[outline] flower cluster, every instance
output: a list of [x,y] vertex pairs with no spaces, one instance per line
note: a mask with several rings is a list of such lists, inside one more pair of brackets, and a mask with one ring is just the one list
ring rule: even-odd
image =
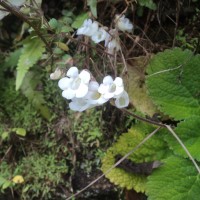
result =
[[117,35],[117,30],[126,31],[130,32],[133,28],[133,25],[127,17],[126,19],[124,15],[120,17],[118,14],[116,17],[115,29],[110,29],[108,32],[107,29],[109,28],[105,27],[99,27],[99,25],[97,21],[93,21],[90,19],[86,19],[83,24],[77,31],[77,35],[82,35],[89,36],[95,44],[103,41],[105,41],[105,46],[107,49],[108,53],[112,54],[120,49],[120,45],[118,40],[115,36]]
[[67,72],[66,77],[64,77],[59,80],[58,85],[62,91],[62,96],[67,99],[72,101],[69,104],[70,109],[72,110],[81,112],[87,109],[95,107],[103,104],[113,98],[115,102],[116,107],[120,108],[127,107],[129,103],[129,97],[127,93],[124,89],[123,79],[117,76],[114,80],[111,76],[104,77],[103,82],[100,84],[96,81],[88,70],[83,70],[79,73],[78,67],[71,67]]

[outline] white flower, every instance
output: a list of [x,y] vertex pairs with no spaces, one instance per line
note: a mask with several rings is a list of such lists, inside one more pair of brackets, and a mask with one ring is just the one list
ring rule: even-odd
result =
[[102,94],[105,99],[116,98],[121,95],[124,90],[123,80],[119,77],[116,77],[114,81],[113,80],[111,76],[107,76],[103,79],[103,83],[100,86],[98,90],[98,92]]
[[114,52],[114,51],[118,51],[120,49],[120,45],[116,39],[112,39],[108,44],[107,48],[107,52],[111,54],[115,53]]
[[120,96],[116,98],[115,103],[116,107],[119,108],[123,108],[128,106],[129,104],[129,97],[126,91],[123,91],[123,92]]
[[98,28],[98,24],[95,20],[93,23],[91,19],[86,19],[83,24],[77,31],[77,35],[82,35],[91,36],[97,32]]
[[85,96],[87,94],[88,90],[88,85],[91,77],[89,72],[85,70],[81,71],[80,75],[78,72],[78,70],[76,67],[72,67],[68,70],[67,75],[69,77],[65,77],[59,80],[58,85],[63,91],[62,94],[63,97],[67,99],[71,99],[75,97],[77,98],[81,98]]
[[91,105],[86,99],[82,98],[73,98],[71,102],[69,104],[69,108],[74,111],[78,111],[81,112],[87,109],[94,107],[96,105]]
[[120,17],[118,14],[116,17],[116,26],[119,30],[124,31],[126,31],[131,32],[133,28],[133,25],[127,17],[126,19],[124,15]]
[[91,38],[95,43],[98,43],[105,40],[108,34],[103,28],[99,28],[97,31],[97,32],[94,33]]
[[108,101],[110,99],[105,99],[103,95],[104,94],[99,93],[98,91],[99,87],[99,83],[95,81],[91,81],[89,84],[89,90],[85,98],[85,100],[86,98],[91,105],[97,105],[95,106],[101,105]]

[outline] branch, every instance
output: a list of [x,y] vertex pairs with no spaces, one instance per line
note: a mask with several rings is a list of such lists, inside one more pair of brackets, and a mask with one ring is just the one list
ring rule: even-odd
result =
[[[37,34],[44,43],[45,44],[47,48],[50,53],[50,55],[53,55],[53,51],[52,51],[51,47],[47,41],[43,36],[38,28],[31,22],[30,22],[26,16],[20,12],[19,11],[15,6],[11,6],[4,1],[0,1],[0,5],[5,8],[5,9],[13,14],[19,18],[23,21],[27,23],[30,27],[32,27]],[[51,67],[53,64],[53,56],[51,59]]]

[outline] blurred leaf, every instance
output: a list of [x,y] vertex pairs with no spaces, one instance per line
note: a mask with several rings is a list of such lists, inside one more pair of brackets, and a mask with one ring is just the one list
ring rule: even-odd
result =
[[51,20],[48,22],[50,26],[52,29],[56,29],[58,26],[58,22],[55,18],[51,18],[53,19],[49,19]]
[[12,186],[12,182],[8,180],[7,180],[3,183],[2,188],[3,190],[11,186]]
[[17,135],[25,137],[23,136],[26,136],[26,130],[22,128],[14,128],[11,130],[15,131]]
[[57,46],[58,47],[63,50],[66,51],[70,50],[69,49],[67,45],[65,43],[61,42],[55,42],[55,43]]
[[81,27],[84,21],[84,20],[88,18],[88,13],[83,13],[79,15],[75,18],[75,20],[72,24],[71,26],[74,28],[79,29],[77,28]]
[[87,5],[89,6],[93,16],[96,18],[97,18],[97,0],[87,0]]

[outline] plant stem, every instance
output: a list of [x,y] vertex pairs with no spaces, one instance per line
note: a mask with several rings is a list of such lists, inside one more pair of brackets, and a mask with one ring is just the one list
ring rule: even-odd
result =
[[186,147],[175,132],[173,130],[171,127],[172,126],[166,125],[165,126],[169,131],[176,139],[184,150],[190,159],[192,161],[198,172],[200,175],[200,169],[196,162],[193,158],[192,156]]
[[83,192],[94,184],[102,178],[107,174],[113,169],[116,167],[122,162],[129,156],[133,153],[139,148],[148,140],[157,132],[162,128],[160,127],[159,127],[156,129],[142,140],[139,144],[123,157],[118,161],[103,174],[89,184],[85,187],[73,195],[67,198],[66,200],[69,200],[73,198]]
[[[31,27],[33,28],[42,41],[43,41],[47,48],[50,53],[50,55],[54,55],[53,54],[51,47],[47,41],[43,36],[38,28],[31,22],[28,19],[25,15],[20,12],[19,11],[15,6],[11,6],[4,1],[0,1],[0,5],[13,14],[25,22]],[[51,57],[51,67],[53,64],[53,57]]]

